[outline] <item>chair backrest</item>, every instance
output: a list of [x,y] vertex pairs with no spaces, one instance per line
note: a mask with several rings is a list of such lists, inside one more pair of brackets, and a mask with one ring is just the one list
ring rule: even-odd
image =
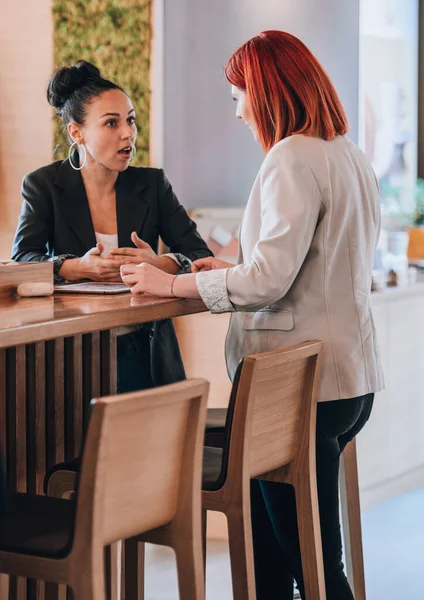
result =
[[237,389],[229,448],[228,469],[236,469],[241,457],[247,462],[250,477],[258,476],[289,464],[300,452],[307,452],[311,443],[315,443],[317,370],[318,360],[323,344],[318,341],[311,341],[292,347],[249,356],[244,358]]
[[197,503],[200,511],[200,497],[203,442],[209,383],[199,378],[142,392],[137,392],[102,398],[93,401],[92,409],[83,456],[78,494],[74,544],[81,543],[88,534],[99,536],[104,544],[136,535],[170,522],[184,503],[185,511]]

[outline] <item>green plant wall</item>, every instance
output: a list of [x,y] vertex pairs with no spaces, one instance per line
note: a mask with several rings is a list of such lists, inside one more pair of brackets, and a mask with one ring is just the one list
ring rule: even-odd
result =
[[[151,0],[52,0],[53,6],[54,48],[54,66],[71,65],[80,59],[90,61],[98,67],[104,77],[115,82],[127,92],[135,107],[138,130],[137,143],[137,153],[131,165],[149,165],[149,133],[150,87],[149,80],[151,41]],[[69,143],[61,121],[55,114],[54,119],[54,160],[67,158]]]

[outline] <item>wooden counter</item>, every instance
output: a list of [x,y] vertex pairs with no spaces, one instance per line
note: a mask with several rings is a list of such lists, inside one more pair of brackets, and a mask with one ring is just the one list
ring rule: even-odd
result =
[[[156,298],[151,296],[135,296],[127,293],[118,295],[58,294],[45,298],[0,298],[0,445],[5,462],[8,485],[12,491],[42,494],[45,471],[58,462],[80,455],[90,399],[116,392],[116,327],[202,312],[207,310],[201,301]],[[56,594],[51,585],[13,577],[9,600],[44,600],[47,587],[50,599]]]
[[67,294],[55,294],[51,297],[37,298],[0,298],[0,348],[32,343],[39,341],[114,328],[119,326],[140,323],[172,317],[197,313],[206,311],[204,304],[198,300],[159,298],[147,295],[134,296],[128,293],[113,295]]

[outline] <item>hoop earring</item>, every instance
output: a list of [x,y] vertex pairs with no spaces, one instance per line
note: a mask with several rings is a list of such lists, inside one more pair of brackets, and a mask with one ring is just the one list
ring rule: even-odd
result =
[[79,146],[84,150],[84,160],[81,166],[80,167],[76,167],[72,162],[71,158],[71,154],[72,150],[75,145],[79,145],[76,142],[73,142],[70,147],[68,153],[68,159],[70,164],[73,169],[78,171],[82,169],[86,164],[87,156],[86,148],[85,148],[84,144],[80,144]]
[[136,154],[136,147],[135,144],[132,148],[132,152],[130,157],[130,161],[131,161],[135,158]]

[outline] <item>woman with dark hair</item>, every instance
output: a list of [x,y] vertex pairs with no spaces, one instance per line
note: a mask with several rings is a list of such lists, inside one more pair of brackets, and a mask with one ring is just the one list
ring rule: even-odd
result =
[[[246,42],[229,60],[225,72],[237,105],[237,117],[245,121],[266,154],[248,200],[240,234],[239,264],[234,266],[214,258],[200,259],[193,264],[193,274],[169,275],[148,264],[122,266],[123,281],[134,291],[202,299],[212,312],[233,312],[226,343],[226,358],[230,376],[234,376],[238,361],[248,354],[289,346],[312,339],[323,340],[324,348],[317,415],[316,467],[327,600],[354,600],[343,569],[338,494],[340,456],[345,446],[362,428],[370,416],[374,395],[384,386],[373,320],[370,294],[373,258],[380,227],[379,191],[375,175],[366,157],[346,135],[348,124],[342,105],[334,87],[319,62],[302,42],[290,34],[278,31],[266,31]],[[293,578],[305,599],[293,487],[278,483],[251,481],[252,519],[257,599],[293,599]]]
[[[197,232],[195,225],[179,203],[162,169],[129,167],[135,148],[137,132],[134,108],[128,95],[116,84],[103,78],[97,68],[89,62],[80,61],[71,67],[63,67],[57,70],[48,85],[47,98],[62,119],[71,142],[68,160],[55,162],[25,176],[22,187],[23,204],[13,246],[12,258],[17,261],[53,261],[56,282],[74,281],[83,279],[103,282],[120,281],[120,266],[125,263],[136,264],[146,262],[170,274],[186,269],[190,270],[191,261],[212,255]],[[171,320],[120,329],[117,344],[118,374],[118,392],[133,391],[184,379],[185,375],[174,330]],[[157,256],[159,235],[170,250],[170,254]]]

